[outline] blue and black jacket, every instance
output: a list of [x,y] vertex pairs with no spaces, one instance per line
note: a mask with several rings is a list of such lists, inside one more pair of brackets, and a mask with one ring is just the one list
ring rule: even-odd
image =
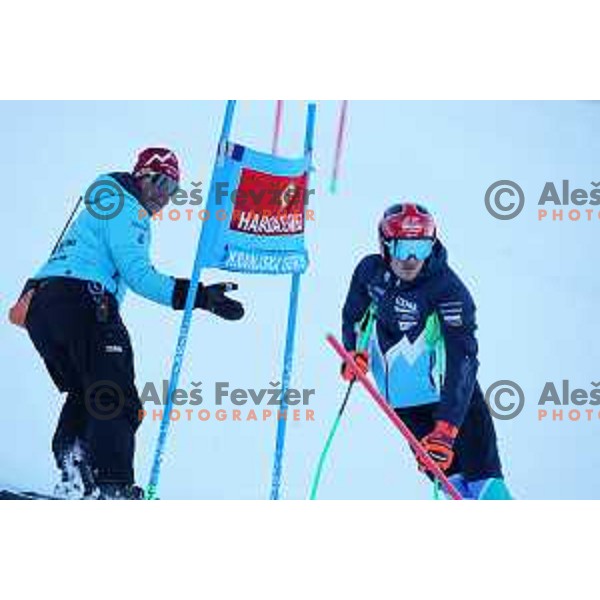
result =
[[476,386],[476,376],[478,365],[474,301],[466,287],[447,263],[447,251],[440,242],[436,241],[432,254],[427,260],[421,272],[413,282],[402,282],[379,254],[367,255],[356,267],[343,310],[343,342],[347,350],[356,349],[357,325],[372,303],[375,309],[376,323],[369,344],[370,366],[379,389],[395,409],[437,403],[434,418],[445,420],[460,427],[465,417]]
[[[81,211],[66,233],[62,241],[35,276],[35,280],[51,277],[65,277],[98,283],[121,302],[128,288],[152,301],[171,306],[176,280],[172,277],[158,272],[152,264],[150,256],[151,234],[151,219],[140,203],[140,191],[134,178],[128,173],[111,173],[99,177],[88,189],[88,210]],[[114,205],[115,211],[104,218],[95,216],[103,211],[93,211],[95,202],[104,206]],[[98,194],[89,192],[89,190],[98,190]]]

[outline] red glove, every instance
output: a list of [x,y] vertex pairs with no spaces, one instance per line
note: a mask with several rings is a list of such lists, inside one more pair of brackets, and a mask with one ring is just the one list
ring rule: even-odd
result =
[[[445,421],[437,420],[433,431],[421,440],[422,447],[444,472],[451,466],[454,456],[453,447],[458,431],[457,427]],[[418,458],[420,469],[425,471],[428,470],[422,459]]]
[[[369,357],[368,352],[364,351],[352,351],[350,353],[354,359],[355,362],[360,371],[364,374],[368,373]],[[343,381],[351,382],[356,379],[355,369],[347,362],[342,363],[341,373]]]

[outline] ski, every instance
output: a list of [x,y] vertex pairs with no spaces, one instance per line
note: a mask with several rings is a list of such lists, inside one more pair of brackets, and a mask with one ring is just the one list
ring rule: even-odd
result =
[[2,489],[0,492],[0,500],[59,500],[59,498],[53,496],[32,491],[25,491],[6,489]]

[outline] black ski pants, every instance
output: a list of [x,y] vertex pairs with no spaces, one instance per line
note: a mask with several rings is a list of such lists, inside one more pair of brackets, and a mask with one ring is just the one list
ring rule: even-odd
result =
[[97,483],[112,482],[130,484],[134,482],[134,468],[135,433],[140,423],[139,417],[141,406],[134,381],[134,359],[129,335],[120,317],[116,299],[96,283],[69,278],[53,277],[38,282],[26,319],[26,328],[36,349],[43,359],[50,376],[59,390],[67,394],[52,442],[52,449],[59,468],[66,452],[72,448],[75,440],[79,440],[87,455]]

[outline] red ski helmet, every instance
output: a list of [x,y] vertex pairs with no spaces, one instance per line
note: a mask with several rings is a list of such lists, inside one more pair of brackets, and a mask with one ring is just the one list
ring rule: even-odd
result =
[[389,261],[389,253],[387,247],[387,243],[393,240],[404,239],[430,239],[435,240],[437,233],[435,219],[425,207],[415,203],[406,202],[394,205],[387,209],[379,223],[378,229],[381,253],[386,261]]
[[144,149],[140,152],[133,170],[134,176],[139,177],[146,175],[150,175],[159,174],[166,175],[178,184],[180,180],[180,173],[178,160],[174,152],[167,148],[161,147],[152,147]]

